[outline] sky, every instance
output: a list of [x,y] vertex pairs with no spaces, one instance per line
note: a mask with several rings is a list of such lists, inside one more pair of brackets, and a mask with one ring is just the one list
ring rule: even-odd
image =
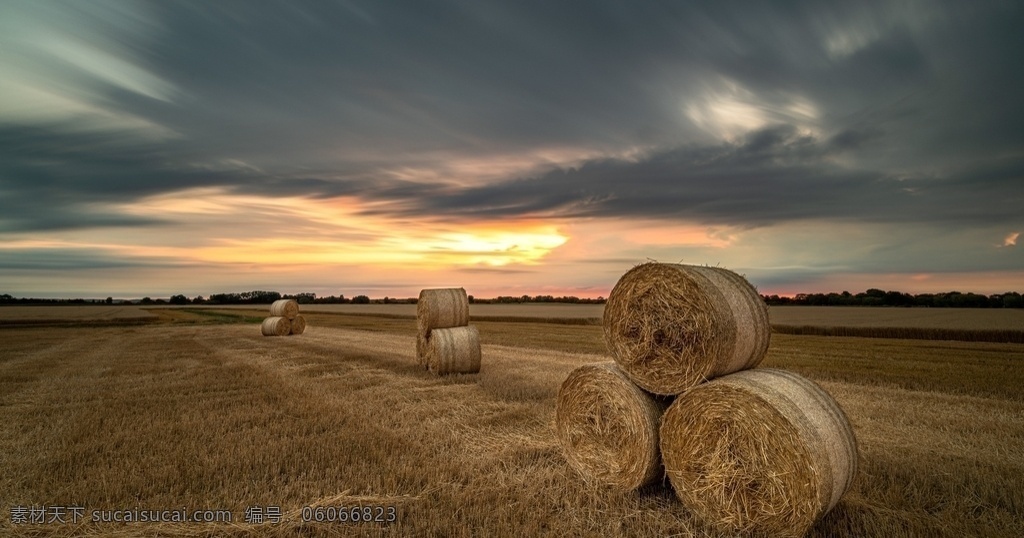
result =
[[606,296],[624,271],[648,260],[726,267],[746,276],[763,294],[893,289],[912,293],[1024,291],[1024,38],[1024,4],[1012,1],[753,2],[457,1],[191,2],[0,0],[0,292],[33,297],[160,297],[246,291],[415,297],[421,288],[459,286],[479,297],[531,294]]

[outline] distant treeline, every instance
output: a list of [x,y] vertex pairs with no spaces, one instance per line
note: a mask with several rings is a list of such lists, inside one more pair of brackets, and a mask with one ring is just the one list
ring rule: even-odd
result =
[[[827,293],[798,294],[793,297],[781,297],[777,295],[761,295],[769,305],[783,306],[857,306],[926,307],[975,308],[1024,308],[1024,296],[1017,292],[987,295],[954,291],[942,293],[913,295],[908,293],[870,289],[862,293],[852,294],[846,291],[839,293]],[[119,304],[127,303],[148,305],[159,304],[183,305],[196,304],[228,305],[241,304],[266,304],[282,298],[291,298],[302,304],[416,304],[417,298],[394,298],[388,297],[372,299],[365,295],[357,295],[350,298],[343,295],[334,295],[317,297],[315,293],[282,294],[278,292],[257,290],[240,293],[221,293],[190,298],[182,294],[174,295],[167,299],[146,297],[135,301],[114,300],[111,296],[104,300],[96,299],[56,299],[16,298],[8,294],[0,294],[0,304],[46,305]],[[607,301],[604,297],[590,298],[544,295],[500,296],[493,298],[476,298],[470,294],[469,302],[480,304],[558,303],[577,304],[603,304]]]
[[870,289],[865,292],[854,294],[845,291],[841,293],[828,293],[798,294],[791,298],[774,295],[763,295],[764,300],[770,305],[823,306],[890,306],[915,307],[986,308],[1024,308],[1024,299],[1019,292],[1009,292],[1001,294],[985,295],[970,293],[963,293],[956,291],[931,294],[927,293],[914,295],[895,291],[885,291],[878,289]]

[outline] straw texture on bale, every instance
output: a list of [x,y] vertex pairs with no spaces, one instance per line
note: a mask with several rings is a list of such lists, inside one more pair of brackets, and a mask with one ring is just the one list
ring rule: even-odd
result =
[[306,328],[306,322],[304,317],[300,314],[295,316],[295,318],[291,320],[290,329],[290,335],[302,335]]
[[663,476],[658,437],[659,422],[667,404],[667,399],[654,397],[637,387],[613,362],[581,366],[570,373],[559,389],[556,406],[556,434],[567,462],[588,482],[603,484],[625,491],[634,490],[654,482]]
[[279,316],[284,317],[290,320],[295,318],[298,315],[299,309],[298,303],[294,300],[290,299],[281,299],[272,303],[270,307],[270,312],[272,316]]
[[833,398],[816,384],[793,373],[770,369],[757,369],[724,376],[693,388],[678,397],[663,416],[660,431],[660,445],[666,473],[678,497],[689,510],[709,524],[732,534],[753,534],[773,536],[804,536],[817,519],[837,504],[840,498],[850,487],[857,471],[857,445],[849,420]]
[[436,329],[432,330],[426,342],[426,349],[425,353],[427,368],[436,374],[441,375],[453,373],[479,373],[481,361],[481,350],[477,328],[472,326]]
[[428,367],[427,358],[427,350],[429,343],[429,331],[427,335],[420,333],[417,334],[416,341],[416,351],[417,363],[426,369]]
[[463,327],[469,324],[469,306],[467,293],[464,288],[440,288],[421,290],[417,303],[417,324],[419,334],[427,336],[430,330],[441,328]]
[[636,266],[621,277],[611,292],[604,311],[603,326],[606,343],[620,367],[635,383],[654,394],[675,395],[708,379],[754,367],[764,358],[769,344],[770,332],[766,305],[754,288],[740,275],[722,268],[658,263],[647,263]]
[[261,327],[261,333],[265,336],[284,336],[288,335],[291,329],[291,323],[287,318],[280,316],[271,316],[263,320]]

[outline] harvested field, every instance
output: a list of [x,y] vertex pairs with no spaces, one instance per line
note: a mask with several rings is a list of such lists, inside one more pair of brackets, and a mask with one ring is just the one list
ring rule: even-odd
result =
[[[842,328],[859,329],[862,334],[852,336],[899,338],[898,329],[934,330],[932,334],[939,334],[943,331],[1007,331],[1024,333],[1024,309],[898,308],[874,307],[849,307],[778,306],[769,308],[769,321],[775,329],[811,327],[820,328]],[[506,321],[529,320],[539,322],[600,325],[605,305],[551,304],[470,304],[470,316],[473,321]],[[414,318],[416,314],[416,305],[401,304],[339,305],[312,305],[302,305],[303,313],[311,312],[404,317]],[[202,308],[255,310],[261,307],[254,305],[236,305],[212,306],[193,307]],[[904,338],[914,338],[911,331],[904,331]],[[926,330],[920,338],[929,339]],[[155,312],[168,307],[150,308]],[[870,334],[872,329],[884,334]]]
[[1024,330],[1024,309],[975,309],[939,308],[849,307],[789,306],[769,307],[770,322],[777,325],[909,328],[960,329]]
[[[435,377],[414,361],[415,320],[310,313],[310,326],[303,338],[263,338],[253,324],[175,325],[48,329],[8,327],[0,362],[0,496],[9,505],[0,516],[0,535],[267,536],[378,534],[399,536],[538,535],[700,536],[704,532],[662,483],[625,495],[586,485],[564,460],[555,437],[555,398],[568,373],[582,364],[607,361],[598,326],[485,322],[479,324],[485,364],[479,374]],[[793,370],[824,386],[849,415],[863,454],[860,478],[829,515],[810,531],[812,536],[1022,536],[1024,525],[1024,349],[1021,345],[776,335],[763,365]],[[12,525],[10,507],[77,505],[92,509],[171,508],[230,509],[234,524],[165,523]],[[302,506],[395,506],[396,521],[389,524],[302,523]],[[242,522],[247,506],[279,506],[289,521],[253,525]]]
[[141,306],[125,305],[55,305],[27,306],[13,305],[11,306],[0,306],[0,327],[15,326],[60,326],[83,325],[127,325],[148,323],[156,320],[159,316],[145,310]]

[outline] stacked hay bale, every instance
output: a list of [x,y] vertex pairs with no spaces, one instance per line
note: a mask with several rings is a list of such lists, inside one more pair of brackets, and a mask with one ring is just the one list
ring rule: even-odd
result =
[[262,322],[261,331],[264,336],[277,336],[298,335],[304,333],[306,326],[306,322],[303,316],[299,312],[299,307],[297,302],[292,299],[280,299],[271,304],[270,309],[271,316],[267,318]]
[[616,364],[587,365],[572,372],[559,389],[555,427],[568,463],[587,480],[629,490],[639,488],[666,475],[684,506],[708,524],[731,534],[802,535],[839,500],[856,475],[856,443],[848,420],[833,398],[815,384],[792,373],[768,369],[753,370],[766,355],[770,334],[766,305],[752,286],[739,275],[720,268],[651,263],[635,267],[622,276],[610,294],[604,313],[604,336]]
[[481,353],[478,330],[469,324],[468,296],[463,288],[422,289],[417,302],[417,332],[416,353],[418,362],[431,372],[440,375],[452,373],[475,373],[480,371]]

